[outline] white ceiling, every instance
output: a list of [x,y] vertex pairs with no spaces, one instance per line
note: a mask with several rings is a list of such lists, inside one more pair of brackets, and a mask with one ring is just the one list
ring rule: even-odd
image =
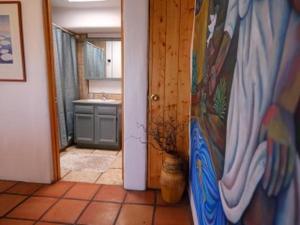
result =
[[68,29],[76,33],[120,33],[121,29],[121,8],[120,4],[121,0],[110,0],[95,2],[70,2],[67,0],[52,0],[52,4],[53,8],[52,13],[52,19],[54,23],[60,26]]
[[112,7],[121,7],[121,0],[110,0],[95,2],[70,2],[67,0],[52,0],[52,6],[55,7],[74,8],[93,8],[95,7],[99,8]]

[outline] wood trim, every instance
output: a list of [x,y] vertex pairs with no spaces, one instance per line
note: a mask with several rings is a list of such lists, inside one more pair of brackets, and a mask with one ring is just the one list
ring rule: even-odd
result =
[[[148,115],[148,130],[151,129],[152,123],[153,122],[158,119],[164,120],[166,115],[165,110],[165,88],[166,66],[166,62],[167,48],[166,44],[167,36],[166,29],[167,31],[167,17],[168,5],[169,1],[165,0],[150,0],[150,17],[149,21],[150,25],[149,42],[149,84],[148,82],[149,96],[155,94],[159,96],[159,101],[155,102],[148,98],[148,108],[149,106]],[[162,163],[163,161],[161,152],[156,149],[148,143],[148,157],[147,161],[148,165],[147,178],[147,182],[148,188],[160,188],[159,180]],[[149,143],[156,143],[150,135],[148,135]]]
[[58,128],[59,130],[57,115],[56,92],[55,75],[54,52],[53,48],[52,25],[52,15],[51,0],[43,0],[44,27],[45,39],[46,48],[47,70],[48,84],[49,106],[50,115],[51,131],[52,152],[53,168],[53,182],[59,181],[60,177],[60,165],[59,144]]
[[[154,34],[153,33],[153,25],[154,21],[152,20],[154,13],[154,1],[150,0],[149,0],[148,23],[148,69],[147,98],[147,115],[146,120],[147,126],[147,141],[151,140],[151,136],[149,135],[149,129],[151,129],[151,113],[152,107],[150,97],[152,94],[152,89],[151,91],[150,86],[152,83],[152,78],[151,74],[153,73],[153,46],[152,42]],[[151,169],[151,163],[149,163],[149,160],[151,156],[151,149],[148,143],[146,147],[147,152],[146,157],[146,170],[147,168],[146,175],[146,186],[147,188],[151,188],[152,182],[152,180],[149,173]]]
[[17,4],[17,8],[19,27],[20,46],[21,50],[22,64],[22,68],[23,72],[22,79],[0,79],[1,82],[25,82],[27,81],[26,72],[26,67],[24,45],[23,30],[22,15],[22,11],[21,2],[19,1],[1,1],[0,4]]
[[181,151],[181,155],[187,162],[189,159],[189,129],[188,124],[190,117],[191,95],[191,76],[190,78],[191,70],[190,66],[191,60],[191,55],[192,37],[194,14],[194,0],[181,0],[181,16],[180,25],[179,56],[181,57],[179,61],[178,74],[178,86],[177,92],[180,93],[177,100],[178,104],[177,113],[177,120],[179,123],[186,124],[185,131],[184,130],[185,135],[183,140],[179,139],[178,141],[178,145]]
[[[57,115],[56,92],[55,75],[54,53],[53,49],[52,26],[52,11],[51,0],[43,0],[44,24],[44,30],[45,36],[46,50],[48,85],[49,105],[51,128],[52,156],[53,164],[53,182],[57,181],[61,178],[60,163],[59,140],[59,135],[58,133],[59,127]],[[123,14],[124,4],[124,0],[121,0],[121,31],[122,53],[122,100],[124,103],[124,32],[123,28],[124,24]],[[122,109],[122,151],[124,151],[124,106]],[[123,156],[122,164],[123,171],[122,169],[123,182],[124,180],[124,153]]]
[[122,73],[121,71],[122,76],[121,81],[122,83],[121,88],[122,104],[121,108],[122,107],[121,111],[122,113],[121,117],[122,123],[121,128],[122,132],[121,137],[122,141],[121,145],[122,153],[122,173],[123,187],[124,185],[124,179],[125,175],[124,170],[125,172],[124,165],[124,141],[125,137],[124,128],[125,130],[124,113],[125,115],[124,108],[125,110],[124,104],[125,98],[124,94],[125,86],[124,88],[125,83],[124,74],[124,35],[124,0],[121,0],[121,53],[122,57],[121,62],[121,67]]

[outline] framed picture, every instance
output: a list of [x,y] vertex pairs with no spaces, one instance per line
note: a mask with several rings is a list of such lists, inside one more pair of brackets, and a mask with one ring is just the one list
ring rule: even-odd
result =
[[21,3],[17,1],[4,2],[2,0],[0,3],[0,81],[26,81],[25,66],[24,52],[23,35],[22,24]]

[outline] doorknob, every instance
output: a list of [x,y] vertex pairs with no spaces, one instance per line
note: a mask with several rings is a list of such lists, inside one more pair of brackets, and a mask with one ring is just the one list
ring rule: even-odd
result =
[[151,97],[152,101],[159,101],[159,96],[156,94],[152,94]]

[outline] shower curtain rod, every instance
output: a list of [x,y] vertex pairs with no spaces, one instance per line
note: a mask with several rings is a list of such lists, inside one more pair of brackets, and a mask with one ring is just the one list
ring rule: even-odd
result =
[[86,42],[91,45],[95,48],[102,49],[103,51],[103,48],[97,46],[87,40]]
[[73,36],[76,36],[76,33],[74,33],[65,28],[62,27],[54,23],[51,24],[56,27],[69,34]]

